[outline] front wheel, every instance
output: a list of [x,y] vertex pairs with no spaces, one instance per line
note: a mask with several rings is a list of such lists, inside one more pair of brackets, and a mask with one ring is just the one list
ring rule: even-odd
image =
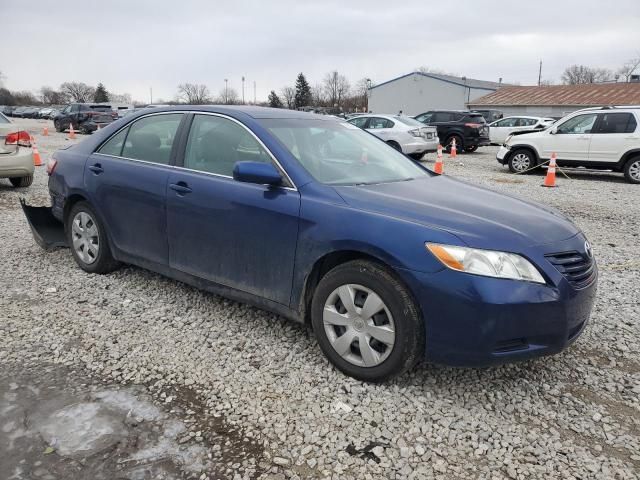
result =
[[104,227],[100,222],[92,207],[87,202],[81,201],[74,205],[67,216],[65,228],[69,247],[76,262],[85,272],[103,274],[115,270],[119,264],[114,259],[111,253]]
[[337,266],[324,276],[316,289],[312,302],[312,326],[321,349],[333,365],[347,375],[363,381],[382,382],[403,373],[412,367],[424,355],[425,329],[422,317],[408,290],[389,269],[370,261],[356,260]]
[[631,183],[640,183],[640,157],[635,157],[629,160],[628,160],[625,166],[624,171],[624,175],[627,181]]
[[508,161],[508,167],[512,173],[523,173],[535,167],[536,163],[535,159],[533,155],[529,150],[523,149],[518,149],[511,154]]

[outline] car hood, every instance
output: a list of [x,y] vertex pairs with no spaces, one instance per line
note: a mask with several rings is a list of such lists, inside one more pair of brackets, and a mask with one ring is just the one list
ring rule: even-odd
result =
[[566,217],[553,209],[443,176],[436,176],[407,181],[372,185],[334,187],[350,207],[399,218],[446,231],[455,235],[468,245],[476,248],[497,249],[512,251],[532,245],[550,243],[569,238],[579,233],[579,229]]

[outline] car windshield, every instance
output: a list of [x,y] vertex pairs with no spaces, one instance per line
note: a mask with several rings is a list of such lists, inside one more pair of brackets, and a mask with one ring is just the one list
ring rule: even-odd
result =
[[349,123],[318,120],[280,119],[265,119],[260,122],[280,140],[292,155],[296,157],[308,172],[319,182],[331,185],[353,185],[386,183],[410,180],[419,177],[428,176],[427,172],[397,151],[372,135]]
[[424,124],[418,121],[413,118],[404,116],[395,116],[394,119],[408,126],[413,126],[422,127],[425,125]]

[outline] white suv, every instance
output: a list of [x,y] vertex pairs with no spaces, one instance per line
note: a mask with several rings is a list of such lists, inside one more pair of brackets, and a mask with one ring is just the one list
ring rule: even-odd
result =
[[512,172],[523,172],[549,159],[552,153],[556,153],[558,165],[568,167],[584,167],[592,169],[605,169],[623,173],[629,182],[640,183],[640,106],[622,107],[603,107],[583,109],[566,116],[550,127],[539,132],[515,133],[509,136],[499,150],[496,157],[499,163],[508,165]]

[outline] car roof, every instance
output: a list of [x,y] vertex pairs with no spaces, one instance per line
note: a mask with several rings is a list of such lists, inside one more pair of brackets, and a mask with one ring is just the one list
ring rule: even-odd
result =
[[336,122],[336,117],[280,108],[276,108],[242,105],[177,105],[169,107],[157,107],[146,109],[149,112],[159,113],[159,112],[182,111],[189,111],[219,113],[233,116],[238,114],[242,114],[257,119],[299,119],[332,121]]

